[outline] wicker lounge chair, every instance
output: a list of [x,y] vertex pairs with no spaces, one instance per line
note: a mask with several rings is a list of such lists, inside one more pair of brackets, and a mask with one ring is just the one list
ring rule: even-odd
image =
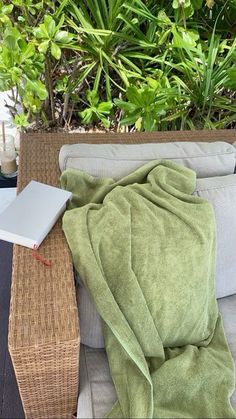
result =
[[[46,258],[52,261],[52,267],[48,268],[34,260],[29,249],[15,245],[13,259],[13,275],[9,329],[9,348],[14,367],[26,418],[62,418],[71,417],[76,410],[78,391],[79,353],[80,340],[78,314],[75,293],[72,263],[69,250],[61,228],[61,221],[58,221],[41,246],[40,253]],[[58,154],[62,144],[87,143],[133,143],[183,141],[206,141],[210,142],[222,140],[232,143],[236,138],[236,133],[232,130],[220,131],[191,131],[135,134],[31,134],[23,135],[21,140],[20,161],[18,184],[18,193],[31,179],[57,186],[59,182],[60,173],[58,163]]]

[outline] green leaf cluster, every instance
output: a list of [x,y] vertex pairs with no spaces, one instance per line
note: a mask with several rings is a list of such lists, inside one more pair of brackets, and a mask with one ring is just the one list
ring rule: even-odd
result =
[[111,101],[101,102],[99,102],[99,98],[97,92],[93,90],[94,91],[87,91],[87,95],[88,105],[81,113],[80,111],[80,116],[82,117],[82,121],[84,124],[88,124],[94,121],[101,121],[105,128],[109,128],[110,126],[110,121],[108,117],[113,106]]
[[40,53],[46,54],[49,50],[53,58],[54,57],[58,61],[61,57],[61,49],[70,45],[73,40],[74,36],[73,34],[63,30],[60,30],[63,24],[65,18],[63,13],[57,25],[55,21],[52,17],[48,15],[44,16],[44,21],[34,30],[34,34],[36,38],[39,42],[38,49]]
[[161,120],[166,117],[169,107],[172,106],[174,98],[174,89],[170,89],[156,80],[148,77],[147,82],[142,84],[141,87],[129,86],[126,92],[127,101],[118,99],[114,99],[115,105],[123,111],[123,117],[121,121],[121,125],[135,125],[135,128],[139,131],[153,131],[157,130]]
[[[235,42],[236,0],[223,1],[219,0],[131,0],[40,0],[0,0],[0,91],[14,89],[16,122],[24,128],[27,123],[41,121],[45,124],[69,125],[71,121],[87,125],[101,123],[107,130],[111,124],[118,129],[124,125],[141,131],[235,127],[236,113],[236,61]],[[23,115],[17,116],[18,102],[23,106]]]

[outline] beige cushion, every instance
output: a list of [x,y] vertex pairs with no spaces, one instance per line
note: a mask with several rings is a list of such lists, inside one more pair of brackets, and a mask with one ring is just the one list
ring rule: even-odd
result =
[[60,151],[59,157],[59,161],[61,172],[67,168],[77,168],[88,173],[93,176],[100,177],[110,177],[116,180],[128,174],[137,168],[149,161],[163,158],[172,160],[194,170],[199,178],[213,176],[225,175],[234,173],[235,167],[235,147],[225,142],[215,142],[211,143],[199,142],[174,142],[170,143],[159,143],[137,144],[128,145],[126,144],[85,144],[63,145]]
[[236,244],[236,174],[232,174],[232,175],[201,179],[197,180],[196,194],[200,197],[209,201],[213,206],[215,214],[217,231],[217,248],[216,271],[216,297],[220,298],[234,294],[236,294],[236,258],[235,254]]

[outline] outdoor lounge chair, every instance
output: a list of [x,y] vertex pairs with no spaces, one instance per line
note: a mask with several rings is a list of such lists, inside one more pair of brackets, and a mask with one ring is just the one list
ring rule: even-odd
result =
[[[79,369],[80,336],[73,267],[69,250],[59,221],[40,247],[40,254],[53,262],[51,268],[46,267],[34,260],[29,249],[15,245],[13,259],[13,276],[9,330],[9,347],[26,416],[30,418],[56,418],[71,417],[77,410],[79,371],[81,379],[78,417],[101,417],[114,401],[115,396],[104,350],[81,346],[81,363]],[[23,135],[21,140],[20,161],[18,184],[18,192],[32,179],[54,185],[59,185],[60,170],[58,162],[60,149],[63,144],[88,143],[123,143],[133,144],[178,141],[210,142],[221,141],[232,143],[236,140],[235,132],[229,129],[224,131],[195,131],[123,134],[31,134]],[[220,308],[224,317],[226,331],[233,356],[236,360],[236,295],[221,299]],[[99,397],[102,385],[92,394],[98,402],[96,406],[91,395],[91,384],[96,381],[98,374],[103,381],[104,396]],[[88,359],[97,368],[85,368]]]

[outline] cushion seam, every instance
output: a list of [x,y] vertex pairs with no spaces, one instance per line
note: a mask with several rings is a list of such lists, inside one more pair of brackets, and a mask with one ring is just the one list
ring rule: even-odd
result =
[[224,186],[208,187],[204,189],[199,189],[198,187],[195,191],[195,192],[199,192],[211,190],[223,189],[227,188],[236,187],[236,185],[222,185]]
[[192,156],[172,157],[155,157],[157,158],[152,157],[142,158],[143,159],[135,158],[131,159],[121,158],[114,158],[98,156],[85,156],[75,155],[75,153],[71,154],[69,154],[65,157],[64,158],[64,162],[63,167],[65,170],[67,163],[68,159],[92,159],[90,158],[99,159],[109,160],[116,161],[114,160],[121,161],[119,160],[128,161],[143,161],[147,160],[164,159],[170,159],[168,160],[175,159],[175,160],[186,159],[202,158],[211,157],[215,157],[227,155],[232,155],[236,158],[236,152],[234,151],[228,151],[230,152],[218,153],[211,154],[197,155]]

